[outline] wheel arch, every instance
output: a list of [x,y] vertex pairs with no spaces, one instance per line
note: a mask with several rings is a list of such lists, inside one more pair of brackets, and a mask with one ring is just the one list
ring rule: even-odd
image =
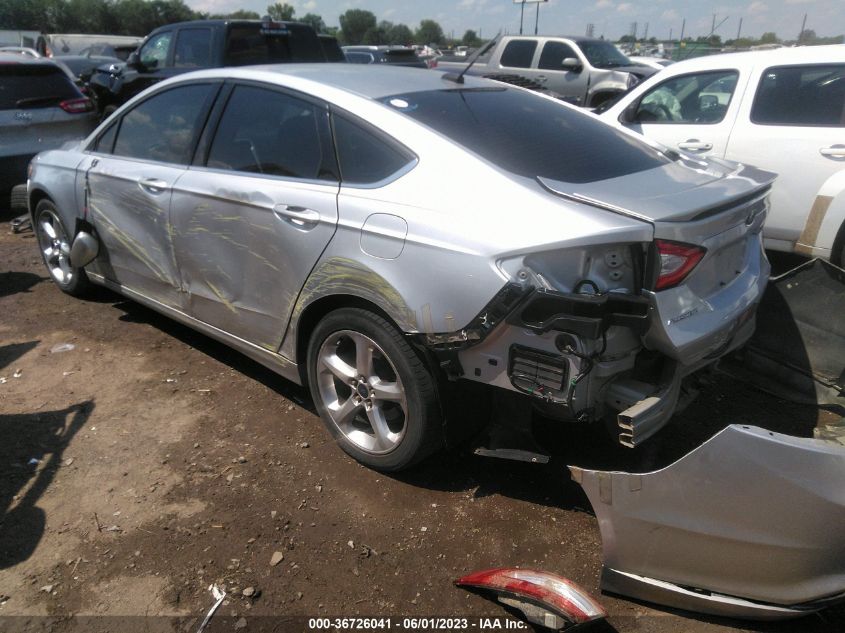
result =
[[307,349],[312,334],[317,325],[325,316],[334,311],[343,308],[358,308],[366,310],[378,315],[386,320],[399,331],[403,331],[392,317],[385,310],[375,303],[357,295],[341,293],[328,295],[319,298],[308,304],[297,318],[294,346],[295,358],[303,384],[307,384]]

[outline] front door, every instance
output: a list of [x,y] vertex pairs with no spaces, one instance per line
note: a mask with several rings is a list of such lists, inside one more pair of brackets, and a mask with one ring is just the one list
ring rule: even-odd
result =
[[642,96],[637,105],[633,123],[628,127],[671,148],[692,155],[712,155],[724,157],[728,142],[740,105],[741,96],[747,76],[740,81],[740,73],[733,69],[689,73],[671,78],[660,83]]
[[183,286],[187,293],[191,316],[269,350],[278,349],[299,290],[336,230],[338,185],[326,107],[292,94],[259,85],[236,85],[230,94],[203,164],[190,168],[179,181],[172,202],[173,235]]

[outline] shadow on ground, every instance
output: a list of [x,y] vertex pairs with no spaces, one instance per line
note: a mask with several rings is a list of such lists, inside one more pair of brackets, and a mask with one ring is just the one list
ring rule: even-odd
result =
[[46,515],[36,504],[51,484],[62,462],[63,453],[75,435],[85,424],[94,409],[93,401],[86,401],[64,409],[32,413],[0,415],[0,482],[0,570],[15,565],[30,557],[40,541],[45,529]]

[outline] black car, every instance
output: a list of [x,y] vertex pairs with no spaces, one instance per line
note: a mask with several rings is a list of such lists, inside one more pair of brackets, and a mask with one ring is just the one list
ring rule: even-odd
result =
[[426,62],[418,57],[417,53],[413,48],[401,46],[365,46],[346,46],[342,48],[348,62],[362,64],[386,64],[420,68],[428,68]]
[[171,24],[154,30],[124,64],[103,65],[96,69],[89,82],[90,91],[102,116],[107,116],[131,97],[157,82],[179,74],[203,68],[289,62],[326,62],[326,55],[317,34],[310,25],[292,22],[275,22],[266,18],[262,20],[202,20]]

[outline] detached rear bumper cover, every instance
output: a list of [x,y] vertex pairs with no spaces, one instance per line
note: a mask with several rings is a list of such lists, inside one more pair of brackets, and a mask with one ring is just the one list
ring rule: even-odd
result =
[[598,517],[603,543],[604,566],[601,588],[631,597],[709,614],[758,619],[778,619],[803,615],[845,597],[845,492],[845,450],[837,443],[786,436],[754,427],[732,425],[677,462],[659,471],[643,474],[592,471],[570,466],[573,479],[582,485]]

